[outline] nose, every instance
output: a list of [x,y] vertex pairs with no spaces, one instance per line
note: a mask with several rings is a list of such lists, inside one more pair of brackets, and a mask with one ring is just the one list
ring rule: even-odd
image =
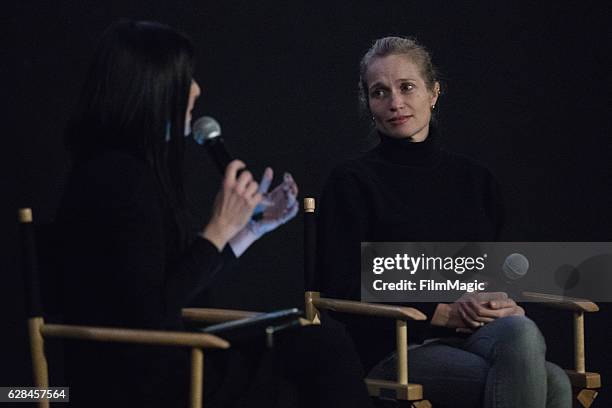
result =
[[196,100],[201,94],[201,89],[197,81],[193,80],[192,86],[194,87],[194,93]]
[[404,108],[405,104],[400,93],[394,90],[393,89],[390,95],[390,107],[391,111],[396,111]]

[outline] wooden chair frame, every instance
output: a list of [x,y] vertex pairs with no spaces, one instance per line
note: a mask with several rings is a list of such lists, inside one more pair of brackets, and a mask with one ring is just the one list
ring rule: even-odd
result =
[[[107,342],[114,342],[191,348],[191,369],[190,408],[202,408],[204,349],[226,349],[230,347],[229,342],[211,334],[68,325],[46,324],[42,316],[29,317],[28,324],[34,383],[36,387],[49,387],[47,360],[45,354],[44,339],[57,338]],[[397,381],[365,378],[369,394],[374,397],[383,397],[409,401],[414,408],[431,408],[431,403],[425,399],[422,385],[409,383],[408,368],[408,320],[425,321],[427,316],[415,308],[326,298],[321,297],[319,292],[308,290],[305,294],[306,319],[301,324],[320,324],[320,310],[327,310],[336,312],[395,319],[396,327]],[[574,406],[589,408],[596,397],[601,386],[600,374],[586,371],[584,331],[584,313],[592,313],[600,310],[596,304],[586,299],[576,299],[524,291],[523,298],[550,308],[573,313],[574,331],[574,370],[566,370],[574,391]],[[185,308],[182,312],[184,321],[216,323],[256,316],[258,312],[222,309]],[[32,223],[32,209],[19,209],[19,221],[24,224]],[[314,198],[305,198],[305,214],[314,215]],[[311,272],[315,266],[313,260],[306,253],[305,260],[305,269]],[[40,400],[39,407],[49,408],[49,401]],[[313,231],[305,231],[306,236]]]
[[[42,313],[28,318],[28,327],[32,360],[33,382],[36,387],[45,388],[49,387],[48,361],[45,352],[45,339],[52,338],[102,342],[123,343],[176,347],[191,347],[190,408],[199,408],[203,407],[203,389],[204,349],[226,349],[230,347],[229,342],[215,335],[202,333],[186,332],[86,326],[63,324],[51,324],[45,323]],[[185,308],[181,311],[183,320],[187,322],[212,324],[255,317],[261,314],[260,312],[227,309],[205,308]],[[24,208],[19,210],[19,220],[21,224],[32,224],[33,220],[31,208]],[[31,252],[25,260],[28,268],[35,268],[35,248],[23,248]],[[49,401],[42,400],[37,403],[40,408],[49,408]],[[302,326],[312,324],[307,319],[300,318],[298,323]],[[36,271],[32,269],[28,273],[30,278],[37,279]],[[38,298],[36,302],[40,301],[38,293],[34,294],[30,293]],[[38,305],[32,309],[43,309]],[[33,238],[29,244],[34,245]]]
[[[203,403],[203,385],[204,349],[226,349],[230,347],[229,342],[217,336],[209,334],[188,332],[86,326],[66,324],[50,324],[45,322],[41,314],[36,313],[28,319],[28,327],[34,386],[41,388],[49,387],[48,363],[45,351],[45,340],[51,338],[118,343],[126,343],[174,347],[191,347],[190,408],[201,408]],[[256,316],[258,312],[249,312],[219,309],[184,309],[182,313],[185,320],[196,322],[218,322],[241,319]],[[33,218],[31,209],[25,208],[19,210],[18,216],[20,224],[32,224]],[[49,408],[49,400],[40,400],[37,405],[41,408]],[[28,267],[34,267],[35,259],[27,259]],[[35,253],[30,253],[29,257],[35,257]],[[33,252],[33,248],[27,249]]]
[[[390,397],[395,399],[410,401],[413,408],[429,408],[432,404],[424,398],[423,387],[419,384],[408,383],[408,337],[407,333],[409,320],[426,320],[427,316],[414,308],[326,298],[322,298],[318,291],[306,291],[305,296],[305,304],[306,318],[315,323],[320,321],[320,310],[328,310],[336,312],[396,319],[397,381],[389,381],[367,378],[365,379],[370,395],[374,397]],[[572,298],[532,292],[523,292],[523,298],[527,301],[537,303],[545,307],[573,313],[574,333],[574,370],[565,370],[572,385],[574,397],[573,403],[574,407],[590,408],[601,386],[600,373],[586,372],[584,330],[584,314],[599,311],[598,306],[589,300]],[[313,245],[315,237],[314,226],[315,198],[304,198],[304,216],[305,236],[304,240],[305,264],[305,275],[312,276],[316,273],[315,256]]]

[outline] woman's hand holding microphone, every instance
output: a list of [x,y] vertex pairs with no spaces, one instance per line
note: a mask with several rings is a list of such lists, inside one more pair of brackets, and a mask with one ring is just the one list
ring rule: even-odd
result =
[[262,201],[263,195],[259,191],[259,184],[254,181],[250,172],[245,170],[238,175],[238,171],[246,167],[242,161],[234,160],[227,166],[221,188],[215,198],[213,206],[211,219],[202,232],[202,236],[210,241],[221,251],[228,241],[238,233],[248,222],[255,207]]

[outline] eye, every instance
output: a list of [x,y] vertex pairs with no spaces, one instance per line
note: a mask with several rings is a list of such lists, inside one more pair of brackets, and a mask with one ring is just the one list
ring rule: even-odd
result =
[[370,97],[372,98],[379,99],[383,98],[387,95],[387,91],[385,89],[379,88],[374,88],[370,93]]
[[402,93],[406,93],[411,91],[415,88],[414,84],[413,84],[409,82],[405,82],[400,85],[400,89]]

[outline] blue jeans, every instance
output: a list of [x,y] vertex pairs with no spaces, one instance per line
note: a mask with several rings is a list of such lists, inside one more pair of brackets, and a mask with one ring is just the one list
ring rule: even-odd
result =
[[[424,397],[432,402],[433,407],[480,408],[572,408],[571,386],[568,377],[560,367],[545,360],[546,347],[544,338],[534,322],[523,316],[512,316],[498,319],[484,326],[466,338],[455,337],[437,340],[410,350],[408,360],[410,382],[422,384],[424,388]],[[369,378],[396,379],[396,357],[394,353],[376,366],[370,373]]]

